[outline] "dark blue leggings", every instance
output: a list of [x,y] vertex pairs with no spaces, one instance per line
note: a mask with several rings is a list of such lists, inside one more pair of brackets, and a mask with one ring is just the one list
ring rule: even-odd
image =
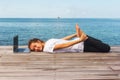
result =
[[109,52],[110,50],[110,46],[108,44],[104,43],[101,41],[92,37],[88,36],[88,38],[85,42],[84,40],[84,52]]

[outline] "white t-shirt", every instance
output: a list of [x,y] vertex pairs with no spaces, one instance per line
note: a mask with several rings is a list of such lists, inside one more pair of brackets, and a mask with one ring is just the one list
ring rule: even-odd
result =
[[[84,44],[84,42],[81,42],[72,46],[66,48],[55,50],[54,49],[54,48],[56,44],[60,44],[65,43],[70,41],[70,40],[56,39],[48,39],[50,40],[46,41],[43,51],[46,52],[50,52],[54,53],[61,52],[83,52]],[[78,38],[77,37],[77,39],[78,39]]]

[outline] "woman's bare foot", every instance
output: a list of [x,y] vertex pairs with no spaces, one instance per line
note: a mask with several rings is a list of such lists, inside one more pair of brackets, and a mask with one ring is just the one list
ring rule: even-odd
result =
[[81,37],[82,33],[82,32],[79,27],[77,23],[76,25],[76,29],[77,37]]
[[86,41],[84,40],[88,39],[87,35],[80,29],[78,24],[76,24],[76,28],[77,38],[78,36],[81,40],[82,41]]
[[80,41],[84,41],[88,38],[86,34],[80,29],[78,24],[76,24],[76,28],[77,36],[78,37],[82,40]]
[[83,32],[80,38],[82,42],[83,41],[84,41],[88,39],[88,36]]

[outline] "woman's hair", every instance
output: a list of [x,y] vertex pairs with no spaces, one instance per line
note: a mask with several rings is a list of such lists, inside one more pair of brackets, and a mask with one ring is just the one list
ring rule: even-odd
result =
[[30,45],[33,43],[40,41],[41,43],[45,42],[37,38],[32,38],[34,39],[30,39],[28,43],[28,47],[30,50]]

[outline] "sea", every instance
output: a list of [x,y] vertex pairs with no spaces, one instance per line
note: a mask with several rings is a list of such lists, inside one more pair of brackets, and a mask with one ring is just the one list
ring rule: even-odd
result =
[[78,24],[79,24],[80,29],[81,29],[88,35],[101,40],[106,43],[113,46],[116,45],[120,45],[120,19],[118,18],[0,18],[0,46],[14,45],[13,44],[13,37],[17,35],[19,36],[19,45],[27,45],[29,40],[33,38],[37,38],[41,39],[45,41],[51,38],[61,38],[68,35],[73,34],[76,32],[75,29],[75,25]]

